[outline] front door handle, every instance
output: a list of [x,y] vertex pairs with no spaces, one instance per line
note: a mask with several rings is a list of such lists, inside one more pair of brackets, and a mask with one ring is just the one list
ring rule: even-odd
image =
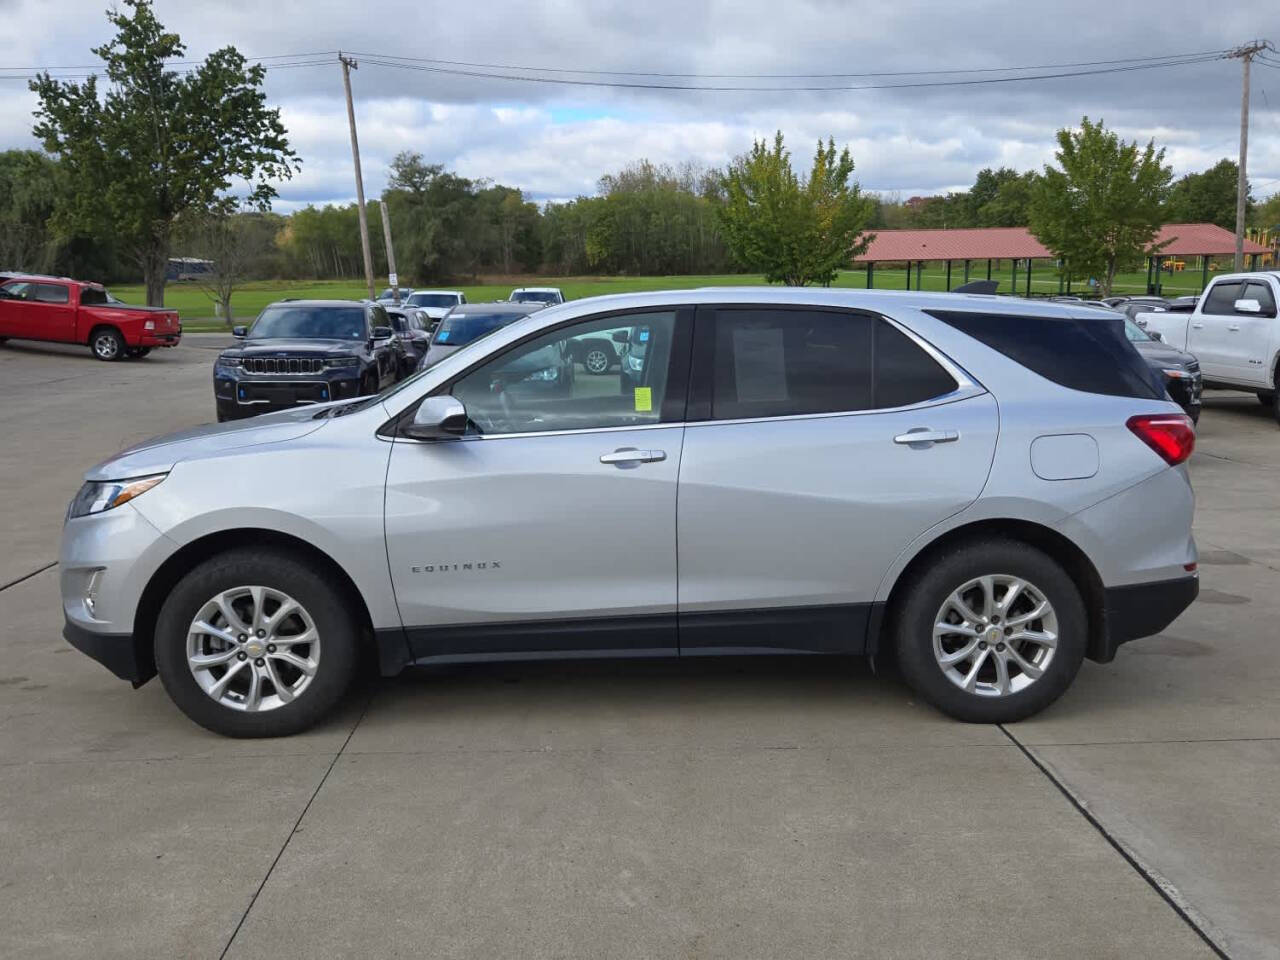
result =
[[1231,332],[1240,332],[1240,325],[1229,325],[1227,329]]
[[621,448],[613,452],[602,455],[599,459],[602,464],[610,464],[624,466],[634,464],[663,461],[667,458],[664,450],[625,448]]
[[936,443],[944,443],[957,441],[959,437],[958,431],[946,430],[934,430],[927,428],[914,428],[906,433],[893,437],[893,443],[907,445],[917,449],[921,449]]

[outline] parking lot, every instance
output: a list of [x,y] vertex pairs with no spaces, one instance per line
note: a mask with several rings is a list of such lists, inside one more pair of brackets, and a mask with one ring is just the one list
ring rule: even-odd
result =
[[361,684],[336,719],[302,736],[272,742],[220,739],[185,720],[155,681],[135,691],[62,641],[55,561],[63,512],[85,468],[135,440],[213,419],[210,367],[221,338],[207,334],[137,362],[96,363],[84,348],[12,343],[0,348],[0,495],[4,504],[0,588],[0,957],[394,956],[491,957],[1280,957],[1280,646],[1280,429],[1252,395],[1209,393],[1193,462],[1202,581],[1201,599],[1163,635],[1127,645],[1110,666],[1087,663],[1067,696],[1035,719],[1006,727],[960,725],[914,702],[904,684],[860,660],[792,659],[510,665],[418,671]]

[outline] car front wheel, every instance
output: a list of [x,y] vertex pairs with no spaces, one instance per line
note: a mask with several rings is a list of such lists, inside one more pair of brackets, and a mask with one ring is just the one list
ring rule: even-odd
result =
[[592,375],[601,376],[607,374],[612,364],[608,351],[600,346],[591,346],[583,355],[583,365],[585,370]]
[[1077,587],[1061,566],[1042,551],[1023,543],[1005,540],[987,540],[958,546],[938,558],[910,584],[897,618],[896,650],[903,677],[916,692],[940,711],[967,722],[1001,723],[1020,720],[1039,712],[1063,694],[1078,673],[1087,645],[1087,616]]
[[342,603],[343,592],[331,576],[302,557],[284,551],[236,550],[217,555],[194,568],[176,585],[161,610],[155,630],[155,655],[158,675],[173,701],[193,721],[215,732],[232,737],[267,737],[288,735],[307,729],[328,714],[345,693],[356,668],[358,627]]

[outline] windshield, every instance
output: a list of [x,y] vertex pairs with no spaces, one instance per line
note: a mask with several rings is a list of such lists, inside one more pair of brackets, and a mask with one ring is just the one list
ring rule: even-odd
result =
[[500,328],[522,318],[522,314],[514,312],[492,313],[460,313],[455,311],[444,318],[438,326],[433,338],[433,343],[451,346],[461,346],[467,344]]
[[356,306],[348,307],[288,305],[280,305],[266,308],[249,331],[247,339],[252,340],[275,338],[335,339],[361,341],[368,337],[363,308]]
[[405,301],[409,306],[432,308],[448,308],[458,305],[458,297],[454,294],[424,293],[414,293]]
[[1130,318],[1125,317],[1125,330],[1127,338],[1132,342],[1143,342],[1152,340],[1153,338]]
[[526,302],[552,304],[560,303],[560,299],[557,293],[549,291],[520,291],[513,294],[511,299],[515,302]]

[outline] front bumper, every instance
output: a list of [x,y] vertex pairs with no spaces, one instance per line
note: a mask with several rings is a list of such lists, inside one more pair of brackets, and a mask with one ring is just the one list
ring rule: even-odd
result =
[[106,667],[117,677],[131,682],[135,687],[140,686],[155,674],[154,660],[142,656],[131,634],[96,633],[80,626],[67,617],[64,625],[63,636],[73,647]]
[[1091,658],[1101,662],[1111,662],[1120,644],[1163,632],[1196,599],[1199,591],[1199,576],[1194,574],[1186,577],[1148,583],[1104,588],[1104,608],[1105,628],[1102,642],[1096,645]]
[[351,398],[361,395],[360,368],[340,368],[301,375],[246,375],[236,370],[214,369],[214,391],[216,404],[224,419],[233,419],[300,406]]

